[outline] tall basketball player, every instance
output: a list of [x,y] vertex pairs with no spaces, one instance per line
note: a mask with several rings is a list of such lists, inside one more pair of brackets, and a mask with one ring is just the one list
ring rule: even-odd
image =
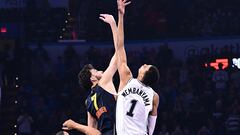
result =
[[127,60],[124,45],[124,25],[123,23],[125,11],[126,0],[118,0],[118,18],[119,16],[118,23],[118,44],[115,44],[115,49],[118,56],[118,70],[120,77],[120,83],[118,96],[117,100],[116,115],[116,127],[118,135],[152,135],[155,127],[157,116],[157,110],[159,102],[159,96],[151,87],[158,82],[159,78],[159,71],[155,66],[146,64],[142,65],[139,69],[137,78],[133,78],[132,74],[127,64]]

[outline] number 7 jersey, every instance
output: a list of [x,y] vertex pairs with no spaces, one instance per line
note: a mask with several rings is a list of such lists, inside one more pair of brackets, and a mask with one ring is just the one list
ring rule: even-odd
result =
[[118,93],[117,103],[116,112],[116,125],[117,135],[147,135],[148,133],[147,127],[148,123],[148,117],[150,112],[152,111],[154,91],[151,87],[146,86],[136,79],[130,79],[128,83],[123,89],[123,90]]
[[96,87],[92,88],[91,93],[88,97],[86,101],[87,109],[88,112],[97,120],[98,130],[100,130],[102,134],[103,135],[109,134],[112,135],[114,134],[115,116],[115,111],[116,103],[115,99],[113,95],[109,93],[101,87],[97,85]]

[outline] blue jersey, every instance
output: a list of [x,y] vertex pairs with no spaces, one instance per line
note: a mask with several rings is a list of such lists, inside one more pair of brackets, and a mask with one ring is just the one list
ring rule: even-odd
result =
[[97,85],[96,87],[92,88],[91,94],[88,96],[86,104],[87,106],[87,111],[97,120],[98,124],[98,130],[100,130],[103,135],[107,134],[112,135],[113,135],[114,131],[115,117],[116,101],[113,95],[104,90],[103,88]]

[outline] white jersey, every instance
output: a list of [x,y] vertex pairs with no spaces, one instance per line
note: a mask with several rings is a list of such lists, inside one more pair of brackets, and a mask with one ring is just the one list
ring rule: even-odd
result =
[[116,125],[117,135],[147,135],[148,133],[147,129],[149,112],[153,111],[152,110],[152,105],[154,93],[154,90],[150,87],[146,86],[136,79],[131,79],[128,83],[123,89],[123,90],[118,93],[117,103],[116,112]]

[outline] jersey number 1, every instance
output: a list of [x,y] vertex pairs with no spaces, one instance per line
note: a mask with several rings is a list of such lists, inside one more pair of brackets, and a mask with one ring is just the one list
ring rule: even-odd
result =
[[137,102],[137,100],[131,100],[131,102],[132,104],[130,109],[127,113],[128,116],[133,117],[134,114],[133,113],[135,107]]

